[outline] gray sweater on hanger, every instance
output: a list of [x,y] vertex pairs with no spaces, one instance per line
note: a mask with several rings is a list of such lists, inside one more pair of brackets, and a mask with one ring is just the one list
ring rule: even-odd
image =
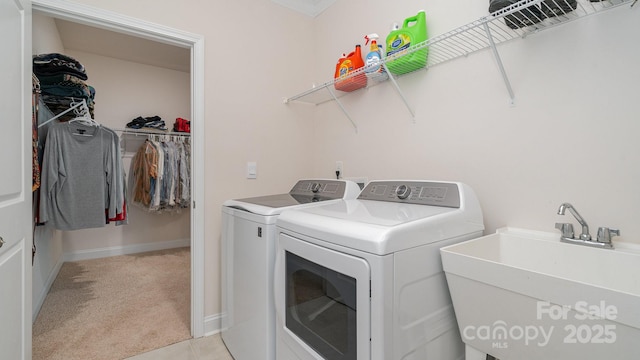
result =
[[110,208],[109,204],[116,194],[117,175],[114,169],[114,142],[112,133],[105,131],[101,127],[85,125],[78,122],[71,123],[56,123],[49,130],[43,160],[41,187],[40,221],[48,223],[61,230],[73,230],[106,226],[106,217],[105,210]]

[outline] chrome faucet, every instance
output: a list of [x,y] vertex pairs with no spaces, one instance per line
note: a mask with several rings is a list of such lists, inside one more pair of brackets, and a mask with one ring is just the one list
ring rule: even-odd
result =
[[574,207],[569,203],[564,203],[560,205],[558,211],[558,215],[564,215],[567,208],[582,227],[582,232],[580,235],[580,240],[591,240],[591,236],[589,233],[589,228],[586,222],[580,215]]
[[568,209],[582,227],[582,232],[578,237],[574,237],[573,225],[570,223],[556,223],[555,227],[561,231],[561,241],[571,243],[583,245],[599,247],[612,249],[613,245],[611,241],[611,236],[619,236],[620,234],[619,230],[602,227],[598,228],[597,240],[593,240],[589,232],[589,228],[586,222],[572,205],[568,203],[562,203],[557,211],[558,215],[564,215],[566,210]]

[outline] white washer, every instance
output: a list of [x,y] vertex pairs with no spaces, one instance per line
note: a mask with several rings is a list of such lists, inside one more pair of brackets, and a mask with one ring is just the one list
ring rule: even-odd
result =
[[273,272],[276,236],[275,225],[276,219],[281,212],[286,209],[311,207],[344,199],[355,199],[361,190],[355,182],[342,180],[311,179],[298,181],[289,193],[225,201],[222,210],[222,338],[235,360],[275,360],[275,318],[273,299]]
[[340,201],[311,208],[284,211],[277,220],[278,237],[275,269],[274,288],[276,311],[276,356],[277,360],[310,359],[353,360],[418,360],[428,359],[451,360],[464,358],[464,347],[460,337],[439,253],[440,247],[481,236],[484,229],[481,209],[472,188],[457,182],[410,181],[373,181],[368,184],[357,199]]

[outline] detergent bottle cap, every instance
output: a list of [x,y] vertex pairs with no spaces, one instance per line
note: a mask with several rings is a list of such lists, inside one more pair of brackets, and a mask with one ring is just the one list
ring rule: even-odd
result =
[[399,28],[399,24],[396,22],[395,21],[392,25],[392,26],[391,30],[393,31],[394,30],[398,30]]

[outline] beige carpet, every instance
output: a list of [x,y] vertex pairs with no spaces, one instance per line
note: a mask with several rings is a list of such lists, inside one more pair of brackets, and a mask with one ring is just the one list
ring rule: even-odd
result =
[[190,336],[190,248],[181,248],[138,254],[64,263],[45,300],[33,327],[33,360],[111,360],[122,359],[191,338]]

